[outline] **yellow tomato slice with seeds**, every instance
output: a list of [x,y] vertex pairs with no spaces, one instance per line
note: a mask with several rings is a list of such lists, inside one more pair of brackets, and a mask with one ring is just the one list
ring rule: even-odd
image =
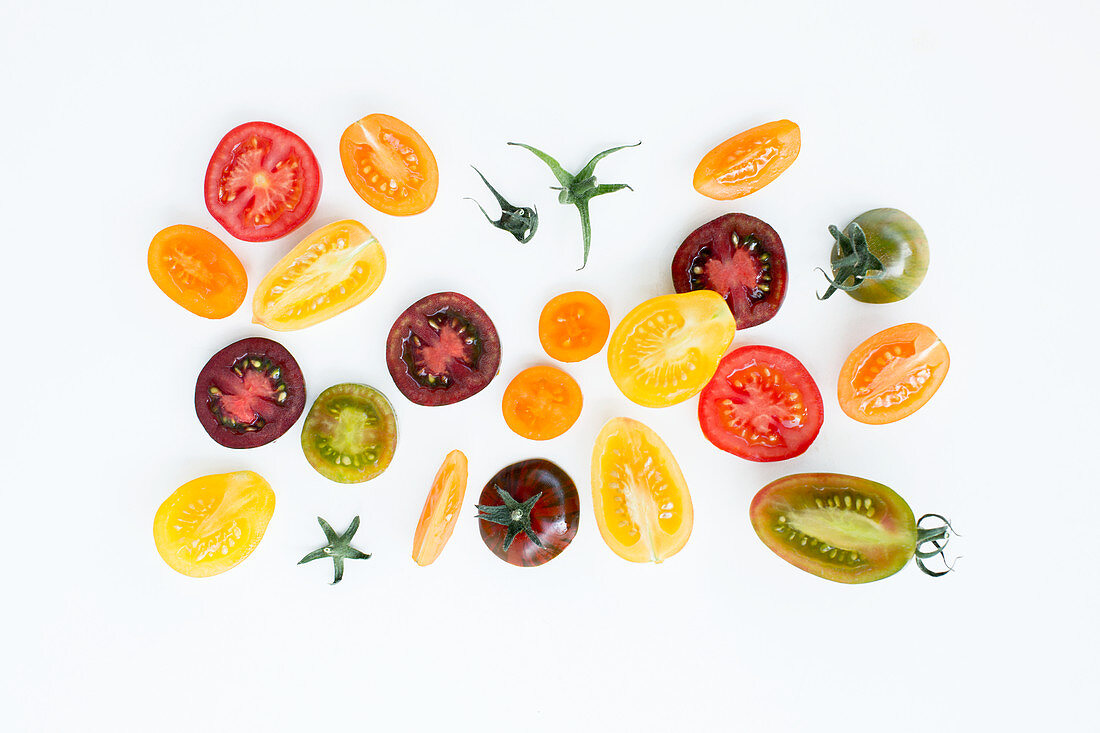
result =
[[646,301],[628,313],[612,334],[608,348],[608,363],[611,376],[624,395],[637,404],[649,407],[666,407],[686,400],[698,393],[712,377],[722,356],[734,337],[736,330],[734,317],[722,296],[712,290],[699,290],[686,293],[661,296]]
[[688,541],[693,525],[693,509],[688,488],[678,464],[667,446],[655,432],[640,422],[626,418],[614,418],[604,425],[596,439],[592,462],[592,485],[594,508],[600,532],[607,545],[620,557],[633,562],[660,562],[677,553]]
[[364,225],[354,220],[344,220],[327,225],[309,235],[274,266],[259,284],[253,299],[254,322],[278,331],[299,330],[328,319],[362,302],[378,288],[386,271],[386,259],[381,245]]
[[154,538],[157,549],[162,558],[172,569],[191,577],[208,577],[227,571],[246,559],[260,542],[274,511],[275,496],[267,480],[250,470],[230,473],[203,476],[181,486],[162,503],[154,517]]
[[452,450],[446,457],[435,477],[432,487],[424,505],[415,533],[412,557],[419,566],[427,566],[435,561],[453,533],[464,497],[468,474],[468,460],[461,450]]

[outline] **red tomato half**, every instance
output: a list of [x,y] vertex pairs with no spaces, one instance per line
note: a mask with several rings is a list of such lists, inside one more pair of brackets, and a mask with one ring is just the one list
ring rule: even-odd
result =
[[205,202],[212,216],[233,236],[244,241],[265,242],[280,238],[306,222],[316,209],[321,189],[321,171],[312,150],[299,136],[281,127],[265,122],[249,122],[235,128],[225,135],[212,155],[205,177]]
[[818,387],[803,364],[787,352],[769,346],[746,346],[735,350],[722,359],[714,376],[701,392],[698,413],[704,435],[718,448],[743,458],[755,461],[779,461],[803,454],[816,438],[823,423],[823,401]]

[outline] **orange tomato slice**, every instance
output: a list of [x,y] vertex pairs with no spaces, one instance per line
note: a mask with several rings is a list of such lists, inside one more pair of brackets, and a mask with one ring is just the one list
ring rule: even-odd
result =
[[175,302],[194,314],[211,319],[225,318],[235,312],[244,301],[247,289],[247,275],[238,257],[215,235],[198,227],[187,225],[175,225],[162,230],[155,235],[148,250],[148,268],[152,278],[159,288]]
[[597,437],[592,458],[592,488],[595,514],[602,538],[617,555],[632,562],[661,562],[681,550],[689,539],[693,524],[693,507],[684,477],[673,455],[658,435],[644,424],[627,418],[614,418],[604,425]]
[[371,114],[350,125],[340,139],[340,156],[344,172],[356,193],[369,205],[384,213],[400,216],[416,214],[428,209],[435,200],[439,181],[438,167],[433,153],[422,137],[410,126],[398,119],[384,114]]
[[858,346],[845,360],[838,379],[838,400],[843,411],[857,421],[868,424],[884,424],[894,422],[910,415],[926,404],[944,381],[950,365],[949,353],[936,334],[927,325],[908,323],[889,328],[874,335]]
[[610,329],[609,315],[605,306],[596,296],[584,291],[573,291],[556,296],[545,305],[540,315],[538,331],[541,344],[550,357],[563,362],[578,362],[593,356],[601,350],[607,339]]
[[343,220],[328,225],[313,232],[285,256],[266,274],[253,295],[253,321],[278,332],[302,329],[328,319],[362,302],[378,288],[386,271],[385,254],[380,244],[363,224],[353,220]]
[[246,559],[260,542],[274,511],[275,496],[267,480],[250,470],[204,476],[186,483],[173,492],[160,506],[154,518],[154,538],[157,549],[163,560],[174,570],[190,577],[208,577],[227,571]]
[[561,369],[549,366],[536,366],[520,372],[509,384],[505,391],[502,402],[502,411],[507,424],[517,435],[534,440],[545,440],[560,436],[576,422],[582,409],[582,393],[576,381]]
[[412,557],[419,566],[429,565],[436,560],[453,533],[464,497],[468,474],[468,460],[461,450],[452,450],[446,457],[435,477],[429,494],[426,500],[415,533]]
[[706,154],[695,170],[693,184],[698,192],[713,199],[732,200],[751,194],[769,184],[791,165],[799,154],[801,141],[799,126],[790,120],[780,120],[758,126],[727,139]]
[[719,361],[735,335],[736,327],[733,315],[722,296],[712,290],[699,290],[686,293],[661,296],[645,301],[630,312],[615,329],[608,346],[608,365],[613,380],[627,398],[638,404],[649,407],[666,407],[689,399],[704,387],[716,371]]

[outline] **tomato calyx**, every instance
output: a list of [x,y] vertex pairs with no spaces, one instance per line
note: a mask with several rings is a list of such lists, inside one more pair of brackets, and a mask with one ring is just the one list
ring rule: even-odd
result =
[[501,219],[493,220],[487,213],[480,203],[469,196],[465,199],[474,201],[491,225],[513,235],[517,241],[523,244],[528,243],[536,233],[538,226],[538,215],[536,207],[515,206],[511,204],[493,187],[476,167],[471,166],[489,189],[496,199],[501,210]]
[[870,251],[864,231],[858,223],[852,221],[843,232],[834,225],[829,226],[829,232],[834,237],[841,256],[833,262],[833,278],[829,278],[822,268],[818,268],[829,282],[829,286],[823,295],[817,295],[819,300],[828,299],[836,290],[855,291],[865,280],[882,278],[885,274],[885,268],[882,262]]
[[298,565],[319,559],[330,558],[334,561],[334,581],[330,584],[334,585],[342,580],[345,559],[369,559],[371,554],[362,552],[350,545],[351,540],[359,528],[360,518],[357,514],[342,535],[338,535],[328,522],[321,517],[317,517],[318,522],[325,534],[328,544],[309,553],[298,562]]
[[541,497],[543,492],[539,492],[523,502],[517,501],[504,489],[499,486],[493,486],[504,504],[498,505],[475,505],[479,512],[476,518],[506,527],[507,531],[503,545],[503,550],[508,550],[518,534],[522,532],[539,548],[545,546],[532,529],[531,522],[531,513],[534,506]]
[[[948,543],[949,537],[948,530],[954,531],[949,521],[941,515],[933,513],[929,513],[920,517],[917,521],[917,535],[915,555],[915,563],[922,572],[932,577],[942,577],[953,570],[953,564],[948,563],[944,551]],[[936,557],[940,557],[947,569],[940,571],[930,570],[923,561]],[[943,525],[928,527],[921,527],[922,523],[930,517],[941,520]],[[928,550],[921,548],[929,543],[936,549]]]

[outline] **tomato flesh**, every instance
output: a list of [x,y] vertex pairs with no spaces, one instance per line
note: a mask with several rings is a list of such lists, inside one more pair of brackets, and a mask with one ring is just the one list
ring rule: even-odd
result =
[[541,344],[550,357],[562,362],[578,362],[593,356],[602,349],[610,330],[610,321],[607,309],[597,297],[585,291],[573,291],[556,296],[545,305],[540,315],[538,329]]
[[828,580],[845,583],[865,583],[885,578],[899,571],[914,555],[917,539],[916,521],[909,505],[890,488],[869,480],[842,474],[817,473],[791,475],[768,484],[756,494],[750,508],[750,517],[755,531],[765,545],[783,559],[801,569]]
[[357,483],[369,480],[381,474],[389,465],[396,449],[397,437],[396,417],[389,402],[381,392],[366,385],[347,383],[328,388],[317,397],[305,420],[301,439],[303,450],[308,461],[322,476],[340,483]]
[[515,377],[506,389],[502,401],[502,411],[507,424],[517,435],[534,440],[546,440],[562,435],[575,423],[580,414],[583,400],[581,391],[575,380],[562,370],[548,366],[536,366],[523,371]]
[[247,289],[247,276],[243,265],[234,253],[216,236],[201,228],[187,225],[174,225],[159,232],[152,240],[148,253],[148,267],[151,276],[159,288],[175,302],[196,315],[212,319],[224,318],[235,312],[244,300]]
[[761,125],[731,137],[707,153],[700,162],[694,174],[693,185],[698,192],[713,199],[732,200],[751,194],[772,182],[793,163],[799,154],[801,141],[799,126],[790,120],[781,120]]
[[468,462],[464,452],[453,449],[447,456],[436,475],[425,503],[415,533],[412,557],[419,566],[429,565],[438,558],[453,532],[458,519],[465,493],[468,475]]
[[435,200],[439,179],[437,163],[433,153],[422,137],[411,127],[397,118],[382,114],[371,114],[349,126],[342,135],[340,143],[341,162],[346,176],[357,194],[367,203],[383,213],[402,216],[419,213],[430,207]]
[[502,506],[503,502],[498,489],[504,491],[516,502],[534,501],[529,514],[530,531],[517,532],[509,545],[507,541],[508,527],[483,519],[479,520],[480,533],[484,543],[498,557],[511,564],[523,567],[543,565],[561,554],[576,535],[580,514],[579,497],[574,482],[559,466],[545,459],[529,459],[508,466],[498,472],[485,486],[480,496],[479,509],[484,513],[486,509]]

